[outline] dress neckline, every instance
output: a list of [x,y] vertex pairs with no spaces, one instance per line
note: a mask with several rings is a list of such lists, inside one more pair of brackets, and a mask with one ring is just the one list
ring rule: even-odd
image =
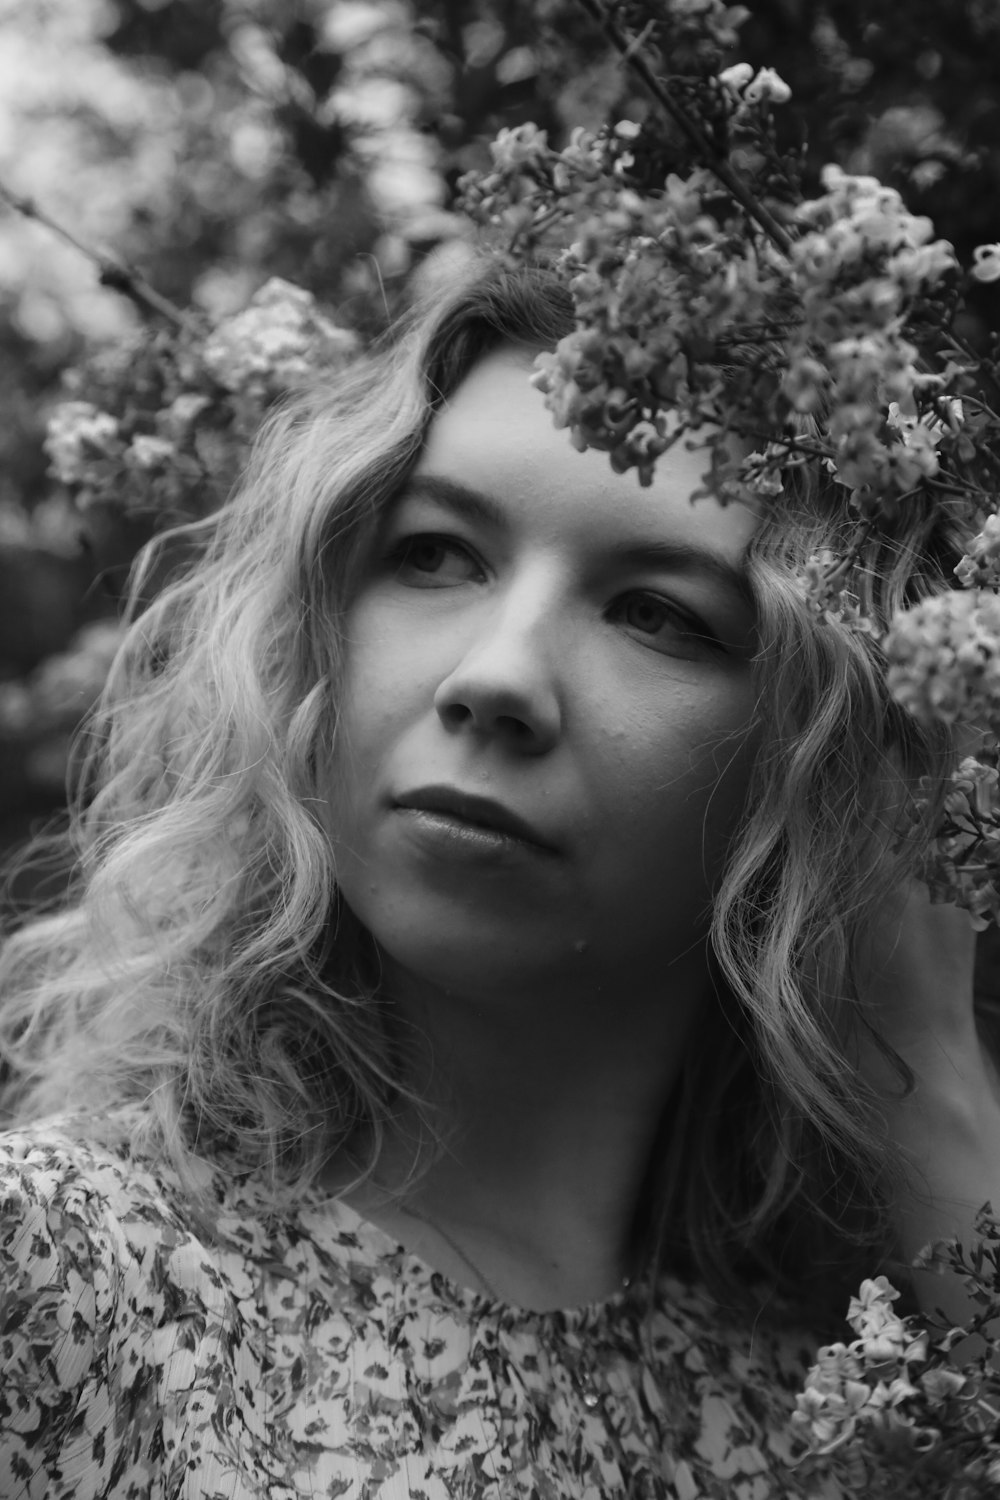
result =
[[589,1329],[615,1318],[626,1309],[640,1304],[647,1295],[645,1279],[638,1279],[613,1291],[608,1297],[581,1304],[545,1309],[529,1308],[459,1282],[398,1241],[396,1237],[342,1199],[313,1188],[306,1191],[291,1213],[316,1242],[349,1235],[363,1251],[367,1251],[373,1263],[392,1259],[412,1288],[426,1287],[463,1310],[470,1319],[490,1317],[508,1325],[531,1325],[552,1324],[563,1330]]

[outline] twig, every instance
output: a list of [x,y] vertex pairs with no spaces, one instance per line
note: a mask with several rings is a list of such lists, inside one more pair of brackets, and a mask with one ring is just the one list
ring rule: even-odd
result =
[[604,8],[600,0],[577,0],[583,9],[602,27],[626,64],[633,70],[656,101],[685,134],[703,161],[781,251],[787,255],[793,246],[791,238],[766,207],[757,200],[726,160],[713,146],[705,134],[656,76],[639,48],[650,28],[646,28],[639,38],[629,40]]
[[80,241],[76,236],[42,210],[31,200],[15,193],[0,182],[0,199],[20,214],[41,224],[52,233],[68,243],[96,266],[100,283],[128,297],[146,312],[151,311],[186,330],[193,328],[193,320],[174,304],[155,290],[135,271],[123,261],[113,256],[101,253]]

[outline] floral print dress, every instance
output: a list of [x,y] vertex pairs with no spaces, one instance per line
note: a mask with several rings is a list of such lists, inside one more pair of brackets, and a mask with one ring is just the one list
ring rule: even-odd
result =
[[221,1213],[211,1232],[199,1224],[171,1170],[135,1149],[87,1144],[66,1124],[48,1122],[0,1140],[0,1498],[15,1500],[465,1500],[771,1500],[790,1495],[832,1496],[788,1466],[788,1418],[813,1351],[806,1339],[749,1325],[717,1306],[700,1287],[664,1277],[650,1308],[648,1292],[625,1291],[601,1304],[555,1313],[522,1310],[453,1284],[342,1203],[307,1193],[293,1213],[268,1219],[251,1178],[214,1178]]

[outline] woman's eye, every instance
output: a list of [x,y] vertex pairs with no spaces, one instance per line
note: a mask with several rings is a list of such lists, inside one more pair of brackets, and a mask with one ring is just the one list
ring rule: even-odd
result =
[[425,587],[447,587],[482,578],[482,569],[470,552],[455,539],[431,534],[419,534],[404,538],[391,548],[389,556],[395,575],[399,580],[412,586]]
[[622,596],[612,608],[612,618],[638,636],[645,637],[648,644],[665,650],[677,647],[680,643],[708,645],[714,644],[714,639],[694,617],[689,616],[658,596],[644,593],[634,593]]

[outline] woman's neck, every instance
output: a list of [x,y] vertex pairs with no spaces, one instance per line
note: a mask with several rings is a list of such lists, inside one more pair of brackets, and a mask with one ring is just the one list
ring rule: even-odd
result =
[[662,1113],[674,1083],[697,1006],[708,1002],[701,958],[696,966],[675,966],[653,986],[606,993],[598,986],[536,996],[525,990],[513,1000],[486,992],[473,996],[438,992],[391,977],[392,1009],[398,1036],[419,1039],[410,1048],[415,1089],[444,1125],[442,1146],[409,1188],[419,1130],[415,1114],[396,1121],[380,1160],[376,1180],[349,1195],[354,1205],[452,1278],[470,1285],[475,1270],[482,1290],[494,1290],[507,1301],[539,1308],[580,1304],[604,1298],[636,1272],[632,1231],[637,1201]]

